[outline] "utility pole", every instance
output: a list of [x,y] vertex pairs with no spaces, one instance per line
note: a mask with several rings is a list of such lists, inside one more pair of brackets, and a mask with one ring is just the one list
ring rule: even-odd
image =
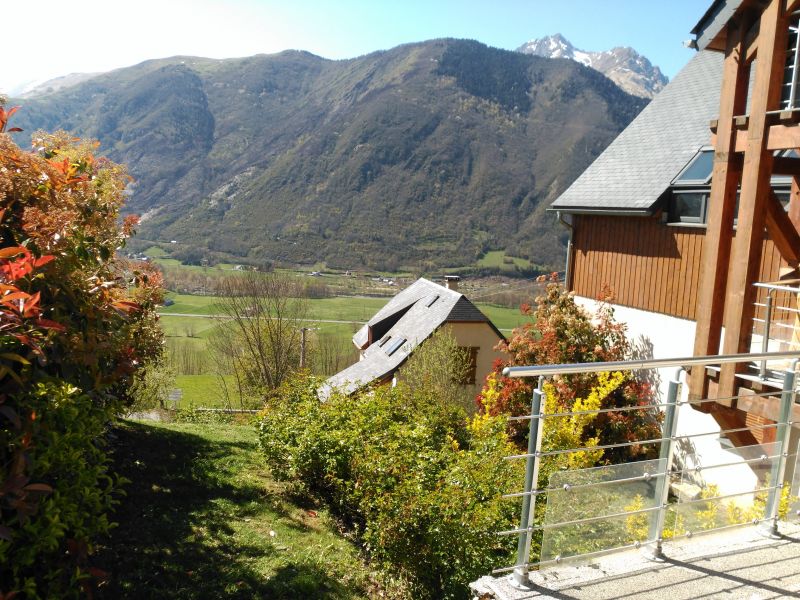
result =
[[301,334],[300,345],[300,362],[299,366],[301,370],[306,367],[306,345],[307,339],[306,335],[308,331],[314,330],[318,330],[320,327],[301,327],[300,330]]
[[301,327],[300,332],[301,332],[300,351],[300,369],[305,368],[306,341],[306,333],[309,328],[305,327]]

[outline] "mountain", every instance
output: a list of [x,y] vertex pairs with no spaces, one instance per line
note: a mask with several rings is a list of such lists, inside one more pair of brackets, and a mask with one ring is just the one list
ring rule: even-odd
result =
[[577,49],[559,33],[545,38],[531,40],[519,47],[517,51],[526,54],[551,58],[566,58],[579,62],[604,74],[628,93],[645,98],[651,98],[667,84],[668,80],[657,66],[652,65],[648,59],[629,47],[618,47],[602,52],[589,52]]
[[42,81],[32,81],[18,87],[10,93],[14,96],[21,98],[30,98],[52,93],[78,84],[88,80],[98,75],[100,73],[73,73]]
[[110,72],[45,96],[25,100],[13,123],[27,131],[64,129],[82,137],[97,138],[108,157],[127,164],[134,178],[128,209],[143,215],[138,238],[162,243],[178,258],[198,263],[202,257],[242,262],[325,263],[346,268],[435,268],[470,265],[487,250],[502,249],[545,266],[561,267],[566,232],[545,209],[644,107],[647,101],[627,94],[602,75],[573,62],[552,60],[493,48],[472,41],[445,39],[411,44],[349,60],[331,61],[300,51],[223,60],[189,57],[154,60]]

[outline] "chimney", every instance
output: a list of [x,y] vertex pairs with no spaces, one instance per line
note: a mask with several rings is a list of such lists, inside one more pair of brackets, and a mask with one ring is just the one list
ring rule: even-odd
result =
[[458,285],[460,280],[460,276],[456,275],[448,275],[444,276],[446,288],[453,291],[458,291]]

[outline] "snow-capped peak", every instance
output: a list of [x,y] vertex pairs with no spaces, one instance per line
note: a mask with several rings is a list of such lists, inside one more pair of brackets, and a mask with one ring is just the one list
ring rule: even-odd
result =
[[570,59],[601,72],[627,92],[642,97],[651,98],[667,84],[668,80],[657,66],[652,65],[648,59],[629,47],[616,47],[610,50],[594,52],[577,49],[562,34],[558,33],[553,35],[528,41],[516,50],[522,53],[551,58],[561,58]]

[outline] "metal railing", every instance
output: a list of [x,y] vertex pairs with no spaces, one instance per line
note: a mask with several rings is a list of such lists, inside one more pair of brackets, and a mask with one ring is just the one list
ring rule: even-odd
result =
[[[755,340],[755,346],[763,353],[774,351],[786,351],[797,350],[800,343],[798,327],[798,321],[800,317],[797,300],[800,295],[800,290],[795,281],[778,283],[760,282],[753,284],[759,290],[764,290],[761,294],[762,298],[756,300],[755,307],[753,334],[761,336],[760,342]],[[768,379],[771,374],[768,368],[768,360],[761,360],[758,366],[759,378],[763,380]]]
[[[530,414],[511,418],[515,422],[529,421],[527,452],[506,457],[507,460],[526,460],[524,488],[504,494],[504,498],[521,500],[519,528],[498,532],[502,536],[518,536],[515,565],[493,570],[494,574],[513,572],[513,582],[520,586],[530,586],[530,569],[561,563],[568,558],[588,558],[632,548],[647,548],[652,558],[662,558],[664,537],[689,538],[696,534],[739,526],[744,523],[721,523],[717,509],[723,508],[733,515],[748,515],[747,523],[764,523],[767,534],[777,533],[778,512],[788,455],[791,409],[796,397],[795,381],[800,352],[744,354],[580,364],[512,367],[503,370],[508,377],[539,377],[532,397]],[[789,360],[792,366],[784,371],[782,390],[749,395],[779,397],[779,420],[738,428],[680,435],[676,432],[679,406],[706,403],[717,399],[681,400],[681,376],[689,366],[712,366],[762,360]],[[631,372],[675,367],[675,375],[668,381],[666,401],[652,404],[601,408],[574,412],[545,412],[547,379],[564,375],[622,371]],[[543,432],[548,419],[629,411],[651,411],[664,410],[660,436],[656,438],[542,451]],[[684,455],[676,465],[678,447],[699,438],[775,429],[774,441],[738,449],[738,459],[713,465],[690,464]],[[753,471],[756,482],[752,489],[722,494],[715,486],[708,486],[706,495],[676,503],[670,503],[671,478],[678,476],[690,478],[720,467],[746,468]],[[576,453],[596,452],[632,446],[659,446],[658,459],[554,472],[548,481],[540,481],[543,461]],[[765,506],[759,518],[752,518],[740,507],[748,505],[740,499],[748,495]],[[596,513],[586,512],[580,501],[581,496],[601,509]],[[625,505],[624,493],[625,485],[637,490]],[[709,522],[693,527],[689,522],[698,515]],[[675,519],[668,532],[665,528],[668,515]],[[534,541],[539,545],[539,556],[532,557]],[[599,541],[591,539],[605,533],[608,537]],[[588,526],[588,533],[579,531],[580,526]],[[642,490],[651,505],[647,506]]]

